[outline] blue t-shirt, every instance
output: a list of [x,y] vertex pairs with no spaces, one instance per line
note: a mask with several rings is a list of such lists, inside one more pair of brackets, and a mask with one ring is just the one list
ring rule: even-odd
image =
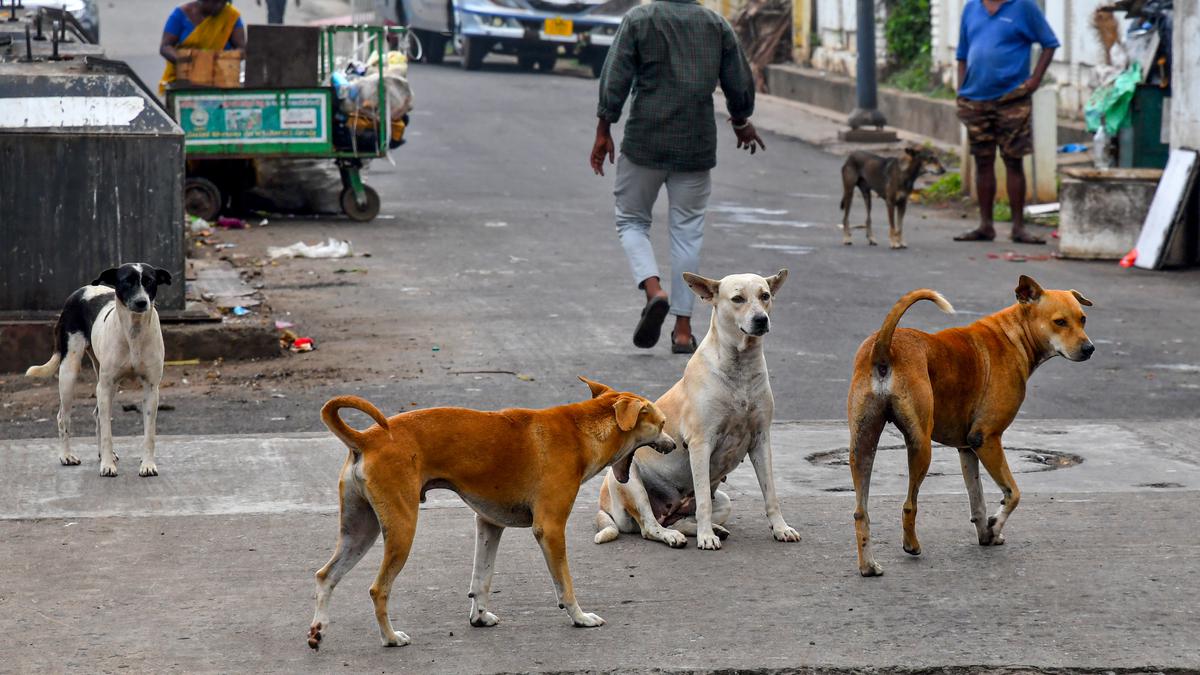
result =
[[1058,48],[1060,43],[1034,0],[1006,0],[994,15],[990,15],[981,0],[968,0],[963,9],[956,58],[967,63],[965,80],[960,85],[959,95],[969,100],[994,100],[1010,92],[1024,82],[1030,75],[1030,46],[1037,42],[1045,49]]
[[[181,43],[194,31],[195,25],[180,7],[176,7],[169,16],[164,27],[163,33],[178,36],[178,42]],[[230,41],[225,45],[224,49],[229,50],[234,48],[231,35]],[[240,16],[235,25],[235,29],[244,26]]]

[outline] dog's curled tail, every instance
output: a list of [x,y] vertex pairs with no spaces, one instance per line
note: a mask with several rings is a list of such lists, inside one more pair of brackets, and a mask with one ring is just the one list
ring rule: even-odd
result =
[[25,377],[40,378],[46,378],[50,377],[56,373],[59,366],[66,354],[65,346],[67,343],[63,339],[62,330],[63,332],[61,315],[54,325],[54,341],[57,346],[54,353],[46,363],[39,366],[30,366],[25,372]]
[[885,375],[890,367],[890,348],[894,332],[901,318],[910,306],[921,300],[928,300],[934,302],[943,312],[952,314],[956,311],[949,302],[939,293],[930,289],[920,289],[909,292],[897,301],[889,312],[877,334],[871,355],[872,368],[881,375]]
[[62,360],[62,356],[56,351],[49,360],[44,364],[36,366],[30,366],[25,373],[25,377],[40,378],[46,378],[51,376],[56,372]]
[[322,420],[332,433],[345,443],[356,454],[361,452],[364,444],[365,433],[352,428],[343,421],[339,413],[341,409],[346,408],[356,409],[368,415],[386,432],[390,431],[387,418],[372,404],[361,397],[350,395],[334,397],[324,405],[321,412]]

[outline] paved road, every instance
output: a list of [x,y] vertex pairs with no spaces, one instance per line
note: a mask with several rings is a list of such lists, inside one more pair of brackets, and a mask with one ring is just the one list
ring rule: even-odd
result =
[[[983,549],[975,543],[954,451],[940,449],[922,493],[919,527],[924,553],[915,559],[900,550],[899,517],[904,484],[902,452],[881,452],[872,493],[875,544],[886,576],[864,580],[856,572],[844,450],[845,428],[839,423],[778,424],[773,433],[784,513],[805,539],[799,544],[774,543],[766,526],[752,470],[734,471],[726,485],[734,504],[733,534],[721,552],[671,549],[630,536],[597,548],[591,541],[597,480],[582,490],[568,532],[571,565],[582,605],[610,621],[601,630],[575,630],[555,605],[540,553],[526,529],[509,532],[498,559],[493,605],[503,622],[491,631],[468,627],[466,593],[473,539],[471,514],[451,493],[435,489],[421,511],[416,544],[391,600],[391,616],[415,641],[399,651],[379,647],[366,592],[379,561],[379,546],[341,583],[332,606],[333,625],[317,655],[304,646],[311,611],[312,573],[330,554],[336,530],[335,477],[345,450],[325,435],[169,437],[160,440],[158,479],[138,479],[134,439],[118,439],[126,472],[114,479],[99,478],[94,460],[69,469],[54,465],[50,441],[0,441],[0,460],[15,488],[0,494],[0,568],[8,571],[0,591],[0,635],[7,637],[3,671],[182,672],[368,672],[634,671],[737,668],[754,673],[810,667],[827,670],[996,667],[1134,669],[1200,668],[1200,594],[1192,580],[1200,570],[1200,541],[1192,530],[1200,471],[1190,441],[1200,430],[1197,422],[1098,424],[1046,419],[1012,434],[1012,463],[1025,497],[1006,530],[1007,546]],[[1082,463],[1051,471],[1045,462],[1066,457]]]
[[[163,433],[206,434],[220,418],[223,431],[279,433],[322,430],[315,412],[328,396],[354,389],[369,396],[385,411],[448,403],[480,407],[552,405],[578,397],[577,373],[655,397],[666,390],[682,371],[683,357],[669,355],[665,342],[649,352],[632,348],[630,337],[641,303],[612,228],[612,176],[595,178],[585,163],[594,127],[595,82],[584,77],[519,73],[513,61],[495,60],[481,72],[465,73],[454,64],[411,68],[416,104],[408,144],[394,154],[396,165],[376,161],[368,180],[383,194],[384,217],[366,225],[340,220],[274,221],[273,227],[224,234],[239,256],[261,256],[266,247],[331,236],[348,239],[373,257],[344,261],[286,261],[263,271],[270,307],[319,342],[321,354],[239,367],[226,365],[217,379],[207,370],[168,369],[164,400],[177,408],[159,417]],[[950,235],[968,225],[963,209],[911,211],[905,252],[861,245],[844,247],[836,230],[840,159],[785,135],[767,133],[768,151],[752,157],[735,150],[732,133],[724,133],[720,150],[701,271],[711,276],[789,267],[766,346],[780,420],[835,419],[843,415],[851,356],[902,292],[925,285],[944,291],[960,314],[946,317],[927,304],[912,309],[903,324],[928,330],[962,324],[1009,304],[1018,274],[1029,273],[1049,287],[1078,289],[1093,299],[1088,331],[1098,346],[1097,357],[1081,365],[1054,359],[1035,374],[1020,418],[1126,419],[1192,416],[1200,400],[1200,321],[1193,294],[1200,271],[1162,273],[1122,270],[1110,263],[1069,262],[1053,259],[1015,264],[1001,258],[1010,245],[951,243]],[[54,384],[10,380],[0,385],[13,405],[0,411],[0,437],[53,435]],[[106,7],[105,34],[114,54],[154,60],[153,3],[142,1]],[[761,116],[780,132],[793,133],[813,119],[765,100]],[[119,433],[136,433],[134,414],[118,419]],[[81,430],[91,426],[84,404],[76,413]],[[665,257],[666,231],[659,227],[654,237]],[[696,319],[703,331],[708,312],[701,306]],[[227,416],[229,401],[237,402],[240,415]],[[366,274],[336,274],[347,267],[366,270]]]

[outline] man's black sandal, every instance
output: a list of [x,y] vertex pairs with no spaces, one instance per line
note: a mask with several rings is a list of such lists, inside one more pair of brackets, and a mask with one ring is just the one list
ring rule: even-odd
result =
[[664,297],[657,297],[648,301],[643,310],[633,337],[633,342],[637,347],[645,349],[651,348],[657,344],[660,336],[662,324],[669,311],[669,301]]

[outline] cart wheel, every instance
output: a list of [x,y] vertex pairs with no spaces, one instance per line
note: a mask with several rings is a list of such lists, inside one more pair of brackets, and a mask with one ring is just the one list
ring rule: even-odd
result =
[[550,55],[542,56],[537,59],[538,67],[540,72],[545,73],[553,72],[557,61],[557,56],[551,53]]
[[381,205],[380,199],[376,191],[371,187],[364,185],[366,204],[360,208],[355,199],[353,189],[348,187],[343,190],[340,197],[340,203],[345,214],[352,220],[359,222],[365,222],[373,220],[379,213]]
[[223,197],[218,187],[209,179],[194,177],[186,179],[184,187],[184,204],[186,213],[203,219],[207,221],[214,221],[219,215],[223,205]]
[[526,53],[519,53],[517,57],[517,62],[519,70],[530,71],[534,70],[537,60],[534,55]]
[[590,65],[592,74],[594,78],[600,78],[603,72],[604,62],[604,58],[594,58]]

